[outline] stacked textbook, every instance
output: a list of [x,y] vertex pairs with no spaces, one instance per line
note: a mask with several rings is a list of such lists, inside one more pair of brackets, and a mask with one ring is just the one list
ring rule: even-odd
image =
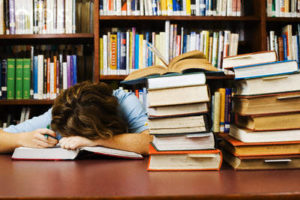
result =
[[148,113],[149,118],[148,123],[150,132],[154,137],[153,141],[150,145],[148,170],[219,170],[222,162],[222,153],[217,149],[215,149],[214,133],[210,132],[209,117],[208,118],[210,96],[204,72],[192,73],[183,75],[175,74],[164,75],[159,77],[151,78],[147,78],[148,95],[147,93]]
[[[224,140],[220,143],[224,150],[224,160],[236,169],[243,169],[247,170],[256,169],[269,169],[300,168],[300,73],[298,73],[298,65],[296,61],[278,61],[274,51],[267,52],[258,52],[253,54],[241,55],[235,57],[236,60],[241,60],[240,64],[246,62],[244,66],[231,64],[236,76],[236,94],[233,100],[233,109],[235,116],[235,125],[231,126],[229,135],[221,134]],[[248,61],[242,60],[248,56]],[[250,59],[254,56],[256,58]],[[264,59],[271,59],[266,61]]]

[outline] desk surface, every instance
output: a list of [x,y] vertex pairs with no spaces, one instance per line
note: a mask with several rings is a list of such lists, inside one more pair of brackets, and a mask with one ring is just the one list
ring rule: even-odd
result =
[[59,198],[74,197],[88,198],[88,197],[108,199],[113,197],[116,199],[130,199],[139,198],[146,199],[156,197],[160,199],[190,199],[202,198],[205,199],[219,198],[221,195],[223,200],[231,198],[236,199],[247,199],[254,197],[276,199],[285,195],[285,199],[300,198],[300,170],[242,171],[235,171],[226,166],[220,171],[169,172],[148,172],[146,169],[148,159],[138,160],[105,159],[91,160],[63,161],[12,161],[9,155],[0,155],[0,198],[20,198],[31,199],[36,198],[40,199],[45,198]]

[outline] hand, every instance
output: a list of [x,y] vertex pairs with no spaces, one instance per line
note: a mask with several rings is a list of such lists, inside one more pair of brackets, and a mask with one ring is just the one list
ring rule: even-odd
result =
[[96,146],[97,144],[96,142],[87,138],[79,136],[71,136],[69,137],[64,137],[60,139],[59,144],[61,147],[62,148],[67,149],[74,150],[81,147],[86,146]]
[[[38,129],[31,132],[20,133],[19,136],[19,142],[20,146],[38,148],[44,148],[51,147],[55,146],[58,142],[58,140],[54,138],[53,137],[56,137],[56,133],[53,131],[49,129],[43,128],[45,129]],[[53,136],[51,137],[45,137],[45,135],[46,135]]]

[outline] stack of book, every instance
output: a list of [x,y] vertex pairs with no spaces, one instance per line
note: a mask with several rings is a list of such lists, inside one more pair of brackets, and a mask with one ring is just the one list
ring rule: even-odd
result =
[[[220,135],[224,140],[220,143],[224,150],[224,160],[236,169],[242,169],[246,170],[257,169],[269,169],[300,168],[300,85],[300,74],[298,71],[298,65],[296,61],[276,61],[276,56],[274,51],[269,52],[259,52],[254,54],[242,55],[230,59],[243,63],[244,60],[247,65],[241,66],[232,66],[237,80],[236,94],[233,100],[233,109],[235,116],[235,125],[232,125],[230,130],[229,135]],[[267,63],[263,63],[259,57],[270,59]]]
[[150,145],[148,170],[219,170],[222,162],[222,153],[217,149],[215,149],[215,142],[213,133],[209,129],[208,117],[210,96],[206,82],[206,78],[204,73],[190,73],[192,74],[178,75],[171,74],[153,78],[147,78],[148,90],[147,99],[149,120],[148,123],[150,132],[154,137],[153,141]]

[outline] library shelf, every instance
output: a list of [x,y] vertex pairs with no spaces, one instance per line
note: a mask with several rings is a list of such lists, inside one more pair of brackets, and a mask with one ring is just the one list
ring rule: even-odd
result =
[[128,75],[100,75],[100,80],[124,80],[127,76]]
[[54,100],[48,99],[39,100],[33,99],[22,99],[20,100],[0,100],[0,105],[52,105],[54,102]]
[[300,23],[300,18],[294,17],[267,17],[266,20],[266,22],[277,22],[290,23],[294,23],[292,22],[296,23]]
[[78,33],[74,34],[23,34],[5,35],[0,35],[0,40],[4,40],[27,39],[66,39],[70,38],[79,39],[93,39],[94,37],[94,35],[90,33]]
[[245,16],[239,17],[225,16],[227,17],[221,16],[99,16],[99,20],[106,20],[106,21],[110,20],[114,21],[115,20],[126,20],[137,21],[141,20],[150,21],[161,21],[165,20],[176,21],[191,21],[189,20],[196,21],[239,21],[237,22],[244,21],[259,21],[261,17],[253,16]]

